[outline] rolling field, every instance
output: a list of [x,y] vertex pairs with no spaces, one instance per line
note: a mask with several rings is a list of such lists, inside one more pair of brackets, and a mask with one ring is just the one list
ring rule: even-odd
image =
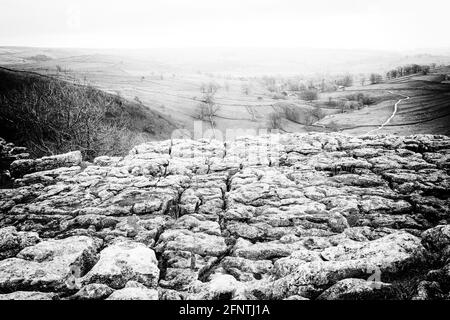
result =
[[[441,83],[450,71],[446,68],[437,69],[427,76],[415,75],[401,78],[375,85],[353,86],[344,91],[321,93],[318,101],[307,102],[290,95],[281,100],[268,90],[258,78],[230,73],[215,74],[201,71],[186,71],[186,67],[176,60],[172,63],[163,60],[103,54],[88,54],[84,51],[15,49],[0,49],[0,65],[5,65],[9,68],[39,73],[74,83],[89,85],[109,93],[117,94],[126,99],[136,101],[162,115],[178,128],[192,131],[201,125],[202,131],[213,128],[225,135],[228,130],[239,130],[244,134],[270,128],[269,118],[272,113],[281,112],[287,106],[298,111],[300,116],[298,121],[291,121],[285,118],[281,119],[281,132],[334,131],[338,130],[353,135],[387,133],[394,133],[402,135],[419,133],[450,134],[450,84]],[[211,121],[198,121],[198,108],[203,94],[201,90],[202,85],[212,83],[219,87],[214,99],[219,109]],[[363,93],[375,99],[376,103],[358,110],[342,112],[339,108],[330,107],[325,103],[330,99],[341,99],[355,93]],[[325,118],[312,124],[306,125],[304,114],[319,106]],[[375,129],[392,116],[395,103],[403,96],[410,96],[409,100],[399,103],[397,111],[388,124],[379,130]],[[250,88],[247,93],[243,90],[244,86]]]
[[[442,68],[427,76],[412,76],[400,78],[378,85],[368,86],[365,92],[373,93],[389,97],[389,99],[373,106],[347,114],[339,114],[322,119],[319,123],[325,125],[329,125],[331,121],[337,124],[343,132],[358,135],[368,133],[386,133],[403,135],[416,134],[450,134],[450,85],[442,83],[445,74],[450,73],[449,68]],[[379,130],[374,130],[392,116],[395,103],[404,96],[411,98],[398,104],[398,109],[391,121]]]
[[[259,83],[255,81],[249,82],[247,78],[227,76],[219,77],[201,73],[179,74],[171,72],[172,68],[161,65],[148,67],[144,62],[130,59],[125,62],[118,57],[102,55],[86,55],[60,58],[35,62],[26,61],[19,64],[8,64],[9,68],[35,72],[68,81],[91,85],[106,92],[119,94],[126,99],[133,100],[138,99],[146,106],[163,114],[180,128],[184,128],[193,131],[196,120],[196,110],[202,97],[201,86],[206,83],[214,83],[221,87],[215,95],[215,101],[221,107],[214,119],[214,127],[224,133],[228,130],[257,130],[267,128],[268,115],[275,111],[274,106],[280,102],[272,98],[273,94],[269,92]],[[312,107],[307,104],[293,98],[296,108],[308,110]],[[299,124],[288,124],[296,131],[301,131],[304,127]],[[251,92],[247,95],[242,92],[242,86],[251,86]],[[204,130],[210,129],[211,123],[204,121],[203,126]],[[58,66],[62,68],[62,72],[55,71]],[[161,70],[155,73],[154,69]]]

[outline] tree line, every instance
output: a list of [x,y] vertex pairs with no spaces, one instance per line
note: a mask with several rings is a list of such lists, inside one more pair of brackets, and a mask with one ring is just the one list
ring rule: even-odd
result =
[[434,69],[436,64],[428,65],[409,64],[409,65],[400,66],[387,72],[386,74],[386,78],[389,79],[393,79],[413,74],[422,73],[423,75],[427,75],[433,67]]

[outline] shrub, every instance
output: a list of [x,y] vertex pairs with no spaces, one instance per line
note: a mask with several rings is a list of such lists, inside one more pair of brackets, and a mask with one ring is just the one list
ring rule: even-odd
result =
[[373,74],[371,74],[369,79],[371,84],[376,84],[381,83],[383,79],[381,75],[379,74],[371,73]]
[[281,129],[282,119],[282,118],[279,112],[274,112],[268,115],[268,124],[270,129]]
[[312,110],[310,111],[312,116],[316,118],[318,120],[319,120],[325,117],[325,115],[321,108],[317,106]]
[[293,91],[298,91],[302,90],[301,82],[289,79],[286,84],[288,90]]
[[327,126],[330,130],[335,132],[340,131],[340,129],[339,125],[338,125],[333,121],[331,121]]
[[330,107],[337,107],[338,103],[335,99],[334,101],[330,96],[328,100],[325,104]]
[[282,94],[275,94],[271,97],[275,100],[286,100],[287,98],[287,96]]
[[309,110],[308,109],[305,115],[305,123],[306,125],[310,125],[319,120],[325,117],[325,115],[321,108],[317,106],[313,109]]
[[362,93],[356,93],[358,94],[354,94],[346,95],[345,98],[346,99],[350,101],[354,101],[358,102],[362,105],[371,105],[375,103],[376,102],[375,99],[369,96]]
[[267,85],[267,90],[272,93],[278,92],[279,90],[279,88],[277,86],[273,85],[269,85],[268,87]]
[[318,94],[317,90],[311,89],[307,90],[305,90],[300,92],[300,99],[304,100],[309,101],[317,100],[318,98]]
[[340,86],[349,87],[353,85],[353,77],[350,75],[345,75],[340,79],[336,80],[336,85]]
[[264,76],[261,80],[262,84],[266,87],[268,91],[273,93],[278,91],[277,82],[275,78],[273,77]]

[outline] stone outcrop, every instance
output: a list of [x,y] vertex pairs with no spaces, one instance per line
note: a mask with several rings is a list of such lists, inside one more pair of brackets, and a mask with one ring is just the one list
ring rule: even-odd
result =
[[16,257],[5,259],[0,261],[0,290],[6,292],[11,292],[17,290],[53,291],[57,292],[69,289],[76,285],[74,277],[78,277],[82,275],[94,265],[97,260],[96,253],[98,249],[100,240],[84,236],[76,236],[58,240],[47,240],[26,248],[19,252]]
[[7,187],[11,184],[12,180],[10,169],[11,163],[17,160],[22,159],[26,159],[30,156],[27,152],[26,148],[22,147],[18,147],[11,143],[6,142],[4,139],[0,138],[0,188]]
[[0,298],[107,299],[368,299],[395,298],[403,283],[420,278],[410,299],[441,299],[449,296],[450,244],[449,240],[450,138],[443,136],[375,136],[353,137],[337,134],[314,133],[273,135],[239,138],[231,142],[179,140],[146,143],[135,147],[125,157],[100,157],[86,164],[78,152],[32,160],[19,159],[10,164],[14,179],[14,188],[0,190]]
[[53,293],[34,292],[32,291],[18,291],[13,293],[7,294],[0,294],[0,300],[18,300],[22,301],[27,300],[34,300],[32,301],[41,300],[52,300],[57,297],[57,294]]
[[18,232],[15,227],[11,226],[0,229],[0,259],[4,259],[13,257],[17,255],[20,251],[26,247],[31,246],[39,242],[40,238],[36,232]]
[[149,287],[157,287],[159,276],[159,270],[157,266],[158,263],[153,250],[141,243],[135,242],[121,242],[109,246],[101,251],[99,260],[92,269],[88,272],[83,280],[86,283],[103,283],[114,289],[119,289],[124,287],[131,280],[141,283]]
[[380,282],[363,280],[364,279],[356,279],[348,278],[350,279],[345,279],[338,282],[330,288],[323,292],[318,298],[320,300],[343,300],[363,298],[368,299],[372,299],[379,295],[384,294],[389,298],[389,294],[388,290],[391,285]]
[[18,160],[14,161],[11,165],[11,172],[14,177],[21,177],[26,174],[29,174],[40,171],[46,171],[54,169],[61,167],[66,167],[77,166],[81,164],[82,160],[82,156],[80,151],[76,151],[65,154],[53,156],[44,157],[39,159],[26,159]]
[[145,286],[140,284],[136,282],[131,281],[126,284],[125,288],[115,291],[106,299],[109,300],[158,300],[158,291],[154,289],[150,289]]

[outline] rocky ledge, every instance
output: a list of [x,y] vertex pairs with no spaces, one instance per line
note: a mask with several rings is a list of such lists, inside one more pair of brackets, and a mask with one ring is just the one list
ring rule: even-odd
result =
[[450,299],[450,204],[449,200],[450,138],[443,136],[368,136],[359,138],[336,134],[286,134],[239,138],[232,142],[179,140],[147,143],[136,147],[125,157],[99,157],[91,163],[83,162],[80,152],[37,159],[18,159],[11,164],[10,171],[14,181],[13,188],[0,190],[0,299]]
[[11,175],[9,171],[9,168],[12,162],[19,159],[25,159],[29,157],[29,153],[26,153],[26,148],[16,146],[12,143],[7,143],[4,139],[0,138],[0,187],[5,186],[10,186],[12,179]]

